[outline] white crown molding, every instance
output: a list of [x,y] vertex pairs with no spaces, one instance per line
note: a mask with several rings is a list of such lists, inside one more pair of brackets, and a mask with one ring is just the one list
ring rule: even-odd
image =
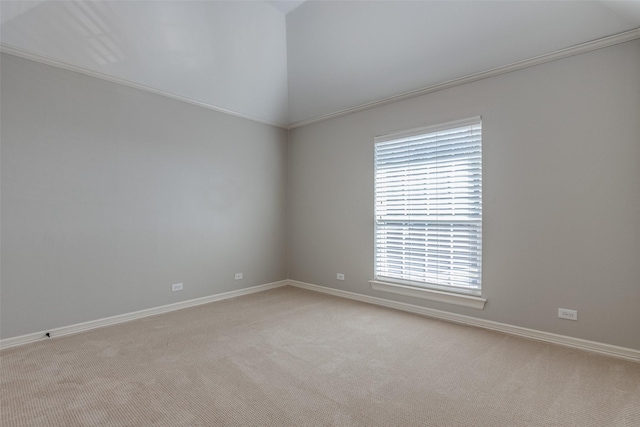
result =
[[287,281],[279,281],[242,289],[189,300],[124,314],[109,317],[86,322],[52,329],[48,330],[0,340],[0,349],[4,349],[47,339],[46,333],[49,333],[50,338],[54,338],[86,331],[151,316],[200,305],[273,289],[287,285]]
[[256,122],[290,130],[312,124],[408,99],[465,84],[557,60],[622,43],[640,38],[640,27],[632,30],[584,43],[571,47],[474,74],[368,103],[358,106],[288,124],[268,121],[179,95],[85,68],[77,66],[49,57],[31,52],[12,46],[0,43],[0,52],[49,65],[134,88],[222,113]]
[[236,117],[267,125],[288,129],[288,124],[273,122],[220,107],[201,101],[172,93],[131,81],[67,63],[56,59],[28,51],[2,43],[0,43],[0,52],[41,63],[70,71],[115,83],[187,103]]
[[362,111],[416,97],[496,76],[534,66],[603,48],[630,41],[640,38],[640,27],[636,29],[588,42],[535,57],[452,80],[371,102],[354,107],[303,120],[289,124],[288,128],[293,129]]
[[387,307],[443,320],[496,331],[563,346],[587,351],[640,363],[640,350],[633,349],[597,342],[546,332],[477,318],[458,314],[375,297],[345,291],[293,280],[285,280],[287,285],[371,304]]

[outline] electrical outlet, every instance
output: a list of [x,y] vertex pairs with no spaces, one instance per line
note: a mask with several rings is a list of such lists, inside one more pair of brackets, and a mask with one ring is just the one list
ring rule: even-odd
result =
[[239,280],[243,279],[243,273],[235,273],[235,280]]
[[341,273],[337,273],[337,280],[340,280],[344,281],[345,279],[345,275]]
[[573,310],[560,308],[558,310],[558,316],[559,318],[577,321],[577,310]]
[[172,292],[179,291],[183,290],[183,283],[178,283],[176,284],[172,284]]

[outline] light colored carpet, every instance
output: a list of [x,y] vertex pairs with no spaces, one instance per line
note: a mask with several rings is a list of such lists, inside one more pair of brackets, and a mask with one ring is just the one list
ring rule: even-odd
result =
[[640,426],[640,364],[633,363],[446,322],[289,287],[259,293],[6,350],[0,352],[1,426],[401,426],[635,426]]

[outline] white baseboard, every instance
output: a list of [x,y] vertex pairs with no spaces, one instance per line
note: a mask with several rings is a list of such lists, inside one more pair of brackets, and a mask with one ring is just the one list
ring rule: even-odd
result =
[[76,324],[53,329],[0,340],[0,349],[4,349],[47,339],[45,334],[48,332],[51,338],[63,336],[93,329],[125,322],[146,317],[209,303],[241,296],[276,288],[284,286],[289,283],[285,280],[213,295],[142,310]]
[[449,321],[492,330],[546,342],[572,348],[588,351],[640,363],[640,350],[633,349],[546,332],[511,325],[448,312],[370,296],[335,289],[292,280],[286,280],[287,285],[372,304],[378,305]]
[[640,363],[640,350],[633,349],[535,330],[443,311],[385,299],[345,291],[292,280],[285,280],[209,296],[119,315],[53,329],[0,340],[0,349],[8,348],[43,340],[47,332],[54,338],[155,315],[263,291],[289,285],[295,287],[400,310],[449,321],[492,330],[564,346],[588,351]]

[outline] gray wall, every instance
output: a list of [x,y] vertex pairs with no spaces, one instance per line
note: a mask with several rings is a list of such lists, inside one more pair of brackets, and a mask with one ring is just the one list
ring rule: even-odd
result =
[[[1,242],[0,337],[6,338],[284,279],[293,279],[570,336],[640,349],[640,42],[638,40],[290,131],[288,147],[286,131],[218,113],[137,90],[3,54],[1,65]],[[372,291],[367,281],[373,277],[373,139],[375,135],[479,115],[484,117],[484,296],[489,299],[484,312]],[[557,307],[578,309],[579,322],[557,319]],[[172,294],[170,284],[183,281],[186,290]],[[233,281],[233,273],[243,271],[244,281]],[[344,283],[334,279],[337,272],[347,274]]]
[[[292,130],[289,136],[289,275],[291,279],[580,338],[640,349],[640,40],[630,42]],[[371,290],[367,280],[373,279],[373,140],[376,135],[480,115],[483,119],[483,183],[484,231],[483,296],[489,299],[484,311],[403,297]],[[578,322],[557,319],[558,307],[579,310]],[[336,281],[336,272],[346,273],[345,282]]]
[[[6,338],[270,282],[286,279],[286,131],[233,117],[141,91],[3,54],[1,64],[1,214],[2,244],[0,336]],[[184,282],[184,291],[171,293],[170,284]],[[234,281],[234,272],[244,272],[244,281]]]

